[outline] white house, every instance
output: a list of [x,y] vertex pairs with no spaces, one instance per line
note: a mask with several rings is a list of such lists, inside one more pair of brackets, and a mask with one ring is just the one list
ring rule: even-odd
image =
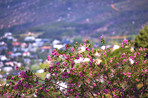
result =
[[23,52],[23,54],[21,54],[25,57],[28,56],[29,57],[30,56],[30,52]]
[[4,66],[3,62],[0,62],[0,67],[3,67]]
[[35,37],[31,36],[29,36],[24,39],[24,40],[28,42],[31,41],[35,41]]
[[55,39],[52,43],[54,45],[60,44],[60,41]]
[[53,45],[53,48],[61,49],[66,45]]
[[2,70],[6,72],[9,72],[13,70],[13,68],[11,67],[3,67]]
[[7,57],[4,55],[0,55],[0,60],[3,61],[7,60]]
[[4,35],[4,37],[11,36],[12,36],[12,33],[10,32],[6,32]]

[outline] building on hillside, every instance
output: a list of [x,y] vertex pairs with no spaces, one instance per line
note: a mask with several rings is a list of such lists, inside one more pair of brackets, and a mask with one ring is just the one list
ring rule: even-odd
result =
[[53,48],[56,49],[61,49],[65,47],[65,45],[58,44],[60,45],[56,44],[58,45],[53,45]]
[[41,52],[45,52],[46,51],[51,52],[52,51],[52,47],[50,46],[43,46],[40,48]]
[[52,43],[53,47],[55,45],[57,45],[61,43],[60,41],[55,39]]
[[23,51],[22,56],[26,57],[30,57],[31,53],[30,55],[30,52],[24,52]]
[[8,60],[6,56],[4,55],[0,55],[0,61],[3,61],[1,62],[6,61]]
[[35,37],[31,36],[27,36],[29,37],[25,37],[24,41],[27,42],[31,43],[34,42],[35,42]]
[[4,35],[4,37],[12,36],[12,33],[10,32],[6,32]]

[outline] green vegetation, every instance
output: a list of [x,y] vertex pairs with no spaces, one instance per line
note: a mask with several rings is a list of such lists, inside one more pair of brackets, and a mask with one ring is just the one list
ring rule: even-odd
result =
[[136,37],[135,42],[135,47],[138,48],[143,47],[144,48],[148,48],[148,26],[147,25],[138,33],[140,34]]
[[[0,87],[0,94],[4,96],[15,97],[49,97],[53,98],[58,97],[62,98],[66,97],[87,98],[104,98],[108,97],[111,98],[122,97],[129,98],[127,97],[140,98],[145,98],[147,95],[147,87],[148,83],[147,74],[148,70],[147,69],[148,62],[145,58],[145,49],[143,48],[138,49],[131,51],[131,47],[135,44],[131,41],[125,40],[121,44],[121,49],[113,51],[110,49],[100,50],[92,48],[92,46],[89,40],[85,40],[83,44],[74,43],[76,44],[74,46],[68,45],[64,46],[67,48],[64,50],[53,49],[52,55],[48,56],[48,60],[49,64],[43,64],[39,66],[43,69],[44,67],[44,73],[34,73],[30,70],[25,70],[21,68],[16,69],[21,71],[19,75],[13,76],[7,76],[7,84]],[[80,46],[84,46],[86,50],[82,52],[79,48]],[[105,43],[103,36],[101,36],[101,43]],[[45,76],[48,72],[49,76],[47,79]],[[101,55],[94,55],[98,52]]]

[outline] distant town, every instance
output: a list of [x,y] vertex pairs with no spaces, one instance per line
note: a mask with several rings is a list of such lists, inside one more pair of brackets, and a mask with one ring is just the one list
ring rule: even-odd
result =
[[[69,44],[73,42],[73,40],[63,39],[62,41],[55,39],[51,42],[51,40],[50,39],[46,39],[38,38],[38,36],[35,36],[37,35],[31,32],[28,32],[22,36],[14,36],[13,33],[9,32],[7,32],[2,36],[0,36],[0,71],[5,73],[1,74],[0,73],[0,77],[1,81],[5,81],[6,80],[6,76],[10,74],[13,75],[17,75],[18,73],[17,69],[16,71],[16,66],[20,67],[23,66],[27,68],[28,69],[30,69],[31,65],[38,66],[42,63],[46,61],[47,60],[47,56],[51,54],[52,53],[52,49],[55,48],[60,49],[64,49],[66,44]],[[42,72],[42,70],[41,70],[37,72]],[[18,39],[21,38],[21,40]]]
[[[19,67],[21,67],[22,66],[29,70],[29,69],[34,71],[37,73],[43,73],[45,69],[41,69],[39,66],[44,63],[49,64],[49,63],[47,60],[47,56],[51,54],[53,49],[57,49],[64,50],[66,44],[71,44],[75,42],[72,39],[64,38],[61,40],[54,39],[52,40],[45,38],[39,38],[37,33],[29,32],[23,34],[17,35],[17,36],[10,32],[7,32],[3,34],[5,35],[0,36],[0,80],[2,81],[6,81],[7,74],[8,75],[16,75],[20,72],[16,70],[17,65]],[[119,48],[120,48],[120,46],[116,44],[117,45],[113,45],[99,46],[97,42],[93,47],[97,47],[101,49],[111,48],[112,50],[113,51]],[[83,51],[85,51],[86,47],[82,46],[81,48],[80,46],[80,52]],[[82,61],[82,58],[78,59],[80,60],[75,60],[75,63],[78,63]],[[99,56],[99,53],[96,53],[96,56]],[[101,62],[99,58],[97,62]]]

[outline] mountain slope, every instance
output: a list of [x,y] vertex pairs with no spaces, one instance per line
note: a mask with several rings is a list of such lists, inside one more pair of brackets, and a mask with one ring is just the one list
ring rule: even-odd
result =
[[30,30],[33,31],[39,31],[44,32],[44,36],[52,37],[56,37],[58,33],[59,36],[66,35],[75,35],[79,34],[84,35],[95,37],[99,36],[103,33],[107,35],[124,35],[137,34],[138,32],[147,21],[148,23],[148,1],[146,0],[91,0],[39,0],[1,0],[0,3],[0,28],[1,32],[4,31],[18,32]]

